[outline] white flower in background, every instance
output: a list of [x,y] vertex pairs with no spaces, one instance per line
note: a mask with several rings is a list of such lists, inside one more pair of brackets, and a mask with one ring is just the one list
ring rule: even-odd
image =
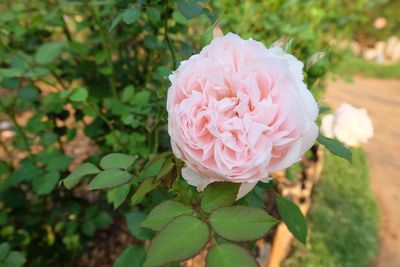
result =
[[329,114],[322,117],[320,129],[323,134],[327,137],[332,138],[334,137],[333,130],[333,126],[334,116],[333,114]]
[[336,137],[340,141],[349,146],[355,147],[359,146],[363,143],[367,143],[368,140],[373,137],[373,127],[372,122],[367,113],[366,109],[362,108],[358,109],[347,103],[343,103],[337,110],[335,114],[331,114],[327,115],[322,118],[321,129],[322,133],[326,136],[331,138]]

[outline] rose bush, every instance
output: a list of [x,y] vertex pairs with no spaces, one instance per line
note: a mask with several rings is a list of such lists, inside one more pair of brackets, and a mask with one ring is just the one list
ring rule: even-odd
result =
[[187,182],[201,191],[209,184],[216,181],[227,181],[237,183],[243,183],[239,195],[245,195],[259,180],[268,180],[268,174],[288,167],[299,160],[302,155],[313,145],[318,135],[318,128],[315,122],[318,115],[318,105],[303,81],[303,63],[277,46],[268,49],[261,43],[252,39],[244,40],[236,34],[229,33],[222,37],[216,38],[198,54],[191,56],[187,61],[183,61],[177,70],[170,76],[171,84],[168,93],[167,107],[168,111],[168,126],[173,153],[187,164],[181,172]]
[[[245,243],[242,247],[254,247],[246,241],[262,238],[277,221],[266,213],[266,206],[273,206],[277,182],[258,183],[251,192],[235,203],[238,192],[243,194],[272,171],[287,166],[296,161],[315,139],[316,131],[314,122],[317,111],[315,103],[302,81],[302,63],[285,52],[289,51],[305,62],[320,50],[328,52],[325,40],[338,35],[328,33],[314,11],[299,3],[286,12],[284,0],[272,5],[210,1],[81,1],[15,0],[0,4],[1,43],[0,98],[1,119],[7,126],[1,130],[0,151],[0,254],[5,255],[0,261],[0,265],[14,257],[11,267],[21,266],[26,261],[29,266],[51,266],[66,263],[75,266],[111,265],[115,255],[119,254],[114,266],[143,265],[146,253],[149,267],[186,259],[196,254],[207,243],[212,244],[208,266],[219,266],[220,258],[236,263],[235,259],[225,256],[233,250],[241,260],[248,259],[247,267],[255,263],[250,253],[235,244],[226,245],[215,243],[214,237]],[[277,47],[269,49],[252,40],[245,41],[231,35],[216,40],[175,73],[178,83],[186,75],[188,83],[202,77],[203,86],[222,86],[219,90],[202,95],[203,87],[196,85],[185,86],[193,95],[181,95],[178,111],[191,107],[193,112],[206,108],[197,115],[181,112],[182,118],[175,123],[173,140],[174,150],[186,164],[182,172],[185,178],[200,178],[191,183],[203,188],[211,181],[201,194],[181,178],[183,162],[172,155],[167,127],[167,112],[165,106],[169,84],[167,77],[176,67],[176,63],[188,58],[209,42],[217,19],[223,29],[231,29],[253,37],[267,44],[280,37],[285,51]],[[306,243],[307,229],[305,221],[296,205],[287,200],[279,212],[294,215],[294,219],[282,216],[283,221],[299,240]],[[312,73],[306,69],[304,73],[307,86],[317,98],[321,91],[322,77],[329,65],[317,61]],[[202,123],[209,119],[213,122],[203,131],[194,132],[190,121]],[[208,138],[211,146],[194,149]],[[222,48],[225,38],[230,38],[227,49]],[[199,94],[202,107],[193,104]],[[15,250],[20,251],[18,265],[15,261]],[[160,231],[149,247],[155,231]],[[336,21],[329,18],[330,25],[337,25]],[[236,220],[223,221],[232,215]],[[332,140],[322,139],[329,146]],[[316,0],[306,4],[316,6]],[[118,240],[125,240],[121,247]]]
[[340,141],[351,147],[355,147],[359,146],[364,143],[367,143],[368,140],[373,137],[373,127],[372,122],[368,115],[366,109],[360,108],[356,108],[351,105],[347,103],[343,103],[337,110],[334,114],[328,114],[322,118],[321,130],[326,136],[331,138],[336,137]]

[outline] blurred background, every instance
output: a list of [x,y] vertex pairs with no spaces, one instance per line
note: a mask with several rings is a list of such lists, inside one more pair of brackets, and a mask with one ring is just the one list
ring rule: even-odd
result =
[[[67,190],[57,183],[84,161],[98,163],[101,156],[112,151],[138,156],[132,171],[138,173],[155,154],[169,149],[169,139],[166,129],[165,99],[169,84],[167,77],[181,61],[198,52],[217,34],[231,32],[263,42],[267,46],[280,45],[305,63],[305,79],[325,114],[333,113],[344,102],[366,110],[374,126],[374,137],[366,143],[353,148],[353,164],[348,163],[338,157],[325,153],[321,177],[312,190],[308,215],[309,238],[306,246],[294,241],[289,253],[282,261],[282,266],[355,266],[400,267],[400,162],[400,94],[400,0],[325,0],[214,1],[200,0],[157,1],[97,0],[88,1],[48,0],[0,0],[0,266],[141,266],[144,249],[154,234],[138,226],[152,206],[169,197],[168,184],[150,193],[140,204],[133,207],[129,205],[130,188],[105,192],[89,191],[85,181],[74,190]],[[261,190],[244,199],[248,205],[268,207],[268,196]],[[288,180],[297,180],[299,171],[290,170],[296,174]],[[185,266],[202,266],[186,261]],[[132,184],[133,190],[140,184]]]

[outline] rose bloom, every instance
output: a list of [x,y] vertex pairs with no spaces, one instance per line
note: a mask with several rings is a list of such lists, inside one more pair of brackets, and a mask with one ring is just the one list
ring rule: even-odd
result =
[[327,115],[322,118],[321,129],[322,133],[328,137],[336,137],[340,141],[351,147],[358,147],[363,143],[367,143],[368,140],[373,137],[373,127],[372,122],[367,113],[366,109],[360,109],[356,108],[349,104],[343,103],[337,110],[334,115],[332,114]]
[[174,154],[186,164],[182,171],[183,178],[201,192],[208,184],[217,181],[241,183],[238,198],[251,190],[259,180],[269,181],[268,174],[288,167],[299,160],[304,153],[314,144],[318,134],[318,128],[315,122],[318,115],[318,107],[314,98],[304,83],[302,74],[303,64],[293,56],[285,53],[280,47],[267,48],[261,43],[252,39],[244,40],[235,34],[229,33],[224,36],[216,38],[198,54],[191,56],[187,61],[183,61],[175,72],[170,77],[171,85],[168,91],[167,107],[168,113],[168,130],[171,137],[171,144]]

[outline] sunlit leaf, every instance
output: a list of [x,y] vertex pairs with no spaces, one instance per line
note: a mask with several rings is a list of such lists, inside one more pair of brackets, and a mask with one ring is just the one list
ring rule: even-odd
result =
[[49,64],[56,60],[60,55],[63,49],[65,44],[62,42],[50,42],[44,44],[39,47],[35,54],[34,58],[36,62],[37,63],[42,65]]
[[351,150],[347,148],[340,142],[336,139],[326,137],[320,134],[318,138],[319,143],[325,146],[330,152],[347,160],[350,162],[352,161],[352,154]]
[[236,183],[222,182],[216,182],[207,186],[202,194],[201,205],[202,210],[209,213],[219,207],[232,206],[237,196],[239,190],[240,184]]
[[126,183],[132,178],[131,174],[125,171],[115,168],[110,168],[97,174],[89,184],[89,190],[92,190],[110,188],[115,187]]
[[163,229],[153,240],[148,250],[148,254],[145,262],[144,267],[155,267],[163,265],[170,262],[183,260],[192,257],[202,249],[204,248],[208,241],[209,237],[209,229],[206,223],[194,217],[188,216],[181,216],[174,219],[168,224]]
[[248,251],[241,247],[235,244],[229,243],[225,243],[227,244],[222,244],[214,247],[208,252],[206,262],[207,267],[255,267],[259,266],[257,262],[253,256]]
[[267,213],[267,212],[260,208],[243,206],[235,206],[233,207],[225,207],[215,210],[211,215],[209,220],[212,227],[216,233],[227,240],[238,241],[246,241],[255,240],[265,235],[278,221]]
[[192,209],[181,203],[174,201],[170,200],[163,202],[154,208],[147,217],[141,224],[142,227],[150,228],[150,229],[158,231],[160,230],[168,223],[174,218],[183,215],[188,215],[194,212]]
[[80,182],[80,181],[84,176],[99,173],[100,171],[97,167],[90,163],[85,163],[80,166],[64,179],[62,181],[64,185],[67,189],[70,189]]
[[305,244],[307,237],[307,228],[306,221],[301,211],[297,205],[291,201],[277,194],[276,200],[279,213],[286,225],[290,232],[299,240]]

